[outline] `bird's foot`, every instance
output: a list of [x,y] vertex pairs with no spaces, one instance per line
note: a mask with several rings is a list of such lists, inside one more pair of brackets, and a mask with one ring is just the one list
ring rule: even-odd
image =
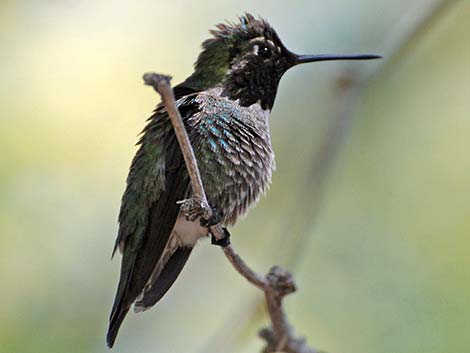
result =
[[224,215],[215,208],[212,208],[212,216],[208,217],[210,218],[201,217],[200,220],[200,225],[203,227],[209,228],[220,223],[222,219],[223,216]]
[[198,199],[194,198],[185,199],[177,202],[177,204],[180,204],[180,209],[182,213],[188,221],[195,222],[199,217],[202,221],[206,213],[206,210],[202,201]]
[[211,242],[214,246],[215,245],[219,246],[223,248],[229,245],[230,245],[230,235],[229,231],[225,228],[222,228],[223,231],[225,236],[223,237],[225,238],[219,239],[215,238],[213,234],[211,237]]
[[[218,211],[216,208],[212,208],[212,216],[208,218],[202,217],[200,219],[200,225],[209,229],[213,226],[217,225],[221,222],[223,217],[223,213]],[[222,228],[224,234],[224,238],[218,239],[211,233],[211,243],[218,246],[225,247],[230,244],[230,234],[226,228]]]

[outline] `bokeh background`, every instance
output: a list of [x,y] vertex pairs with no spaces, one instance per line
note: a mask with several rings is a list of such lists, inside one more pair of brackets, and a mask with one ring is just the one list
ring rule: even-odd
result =
[[[306,336],[311,345],[331,353],[417,353],[468,352],[470,337],[470,1],[395,0],[264,1],[70,1],[3,1],[0,5],[0,353],[107,353],[104,336],[118,277],[119,259],[110,261],[120,200],[137,136],[158,100],[156,94],[141,82],[142,73],[150,70],[173,74],[175,84],[189,75],[201,44],[214,24],[248,11],[264,16],[274,25],[289,48],[302,53],[380,53],[386,57],[380,62],[336,62],[305,65],[287,73],[281,83],[271,122],[278,167],[270,192],[232,232],[234,245],[248,262],[264,273],[273,264],[284,265],[296,275],[299,291],[286,299],[286,307],[298,332]],[[205,241],[200,244],[176,284],[158,306],[145,314],[130,314],[125,321],[113,352],[230,353],[258,352],[264,343],[255,336],[258,329],[267,324],[261,294],[237,275],[220,252]]]

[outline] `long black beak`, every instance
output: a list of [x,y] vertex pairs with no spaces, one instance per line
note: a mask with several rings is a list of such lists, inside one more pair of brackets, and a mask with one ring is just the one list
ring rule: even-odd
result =
[[368,55],[370,54],[362,55],[342,55],[324,54],[319,55],[295,55],[294,65],[306,63],[322,61],[345,60],[369,60],[383,58],[379,55]]

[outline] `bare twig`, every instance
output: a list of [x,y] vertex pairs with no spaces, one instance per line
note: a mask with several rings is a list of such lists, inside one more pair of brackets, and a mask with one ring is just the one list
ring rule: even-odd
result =
[[[263,353],[279,352],[294,353],[317,353],[317,351],[309,348],[304,338],[299,338],[294,335],[294,331],[288,320],[282,305],[282,301],[285,296],[294,292],[296,288],[292,275],[288,272],[278,267],[273,267],[266,276],[261,276],[250,268],[236,252],[231,244],[223,247],[224,253],[235,269],[251,283],[260,289],[264,291],[268,310],[272,325],[270,329],[263,329],[259,335],[267,340],[267,345]],[[212,210],[209,206],[202,182],[194,153],[181,117],[176,106],[174,95],[170,83],[171,77],[154,73],[146,73],[143,77],[145,84],[152,86],[161,96],[171,121],[184,158],[191,181],[194,196],[200,203],[204,211],[204,218],[209,219],[212,215]],[[210,227],[210,233],[219,240],[224,238],[225,234],[219,224]]]
[[[181,149],[191,182],[194,197],[200,204],[204,212],[204,218],[209,219],[212,215],[212,209],[209,205],[206,197],[198,167],[197,166],[195,156],[185,128],[182,119],[176,106],[174,94],[170,84],[171,77],[169,76],[153,73],[146,73],[143,77],[145,84],[152,86],[161,96],[168,113]],[[225,235],[220,225],[215,225],[210,228],[211,233],[218,239],[223,239]]]
[[223,248],[224,253],[234,268],[251,283],[257,287],[262,290],[267,290],[269,284],[264,277],[258,274],[250,268],[238,254],[235,250],[231,244]]

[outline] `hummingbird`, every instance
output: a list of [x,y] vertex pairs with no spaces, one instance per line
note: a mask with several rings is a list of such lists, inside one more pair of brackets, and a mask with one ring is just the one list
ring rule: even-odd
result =
[[226,239],[216,245],[226,246],[229,233],[226,229],[231,226],[255,204],[270,184],[275,162],[270,136],[269,121],[280,79],[287,70],[299,64],[332,60],[364,60],[381,58],[377,55],[298,55],[287,49],[272,26],[264,19],[245,13],[238,21],[219,24],[211,32],[211,38],[204,41],[192,74],[173,89],[177,105],[194,150],[209,204],[216,210],[215,218],[208,223],[200,216],[192,217],[181,210],[179,201],[191,199],[192,193],[188,173],[165,107],[161,103],[153,112],[141,134],[136,154],[132,161],[119,214],[119,228],[113,254],[119,249],[122,254],[120,278],[110,317],[107,345],[113,347],[120,326],[132,306],[137,313],[151,308],[165,295],[182,270],[198,240],[209,235],[209,225],[220,222],[226,233]]

